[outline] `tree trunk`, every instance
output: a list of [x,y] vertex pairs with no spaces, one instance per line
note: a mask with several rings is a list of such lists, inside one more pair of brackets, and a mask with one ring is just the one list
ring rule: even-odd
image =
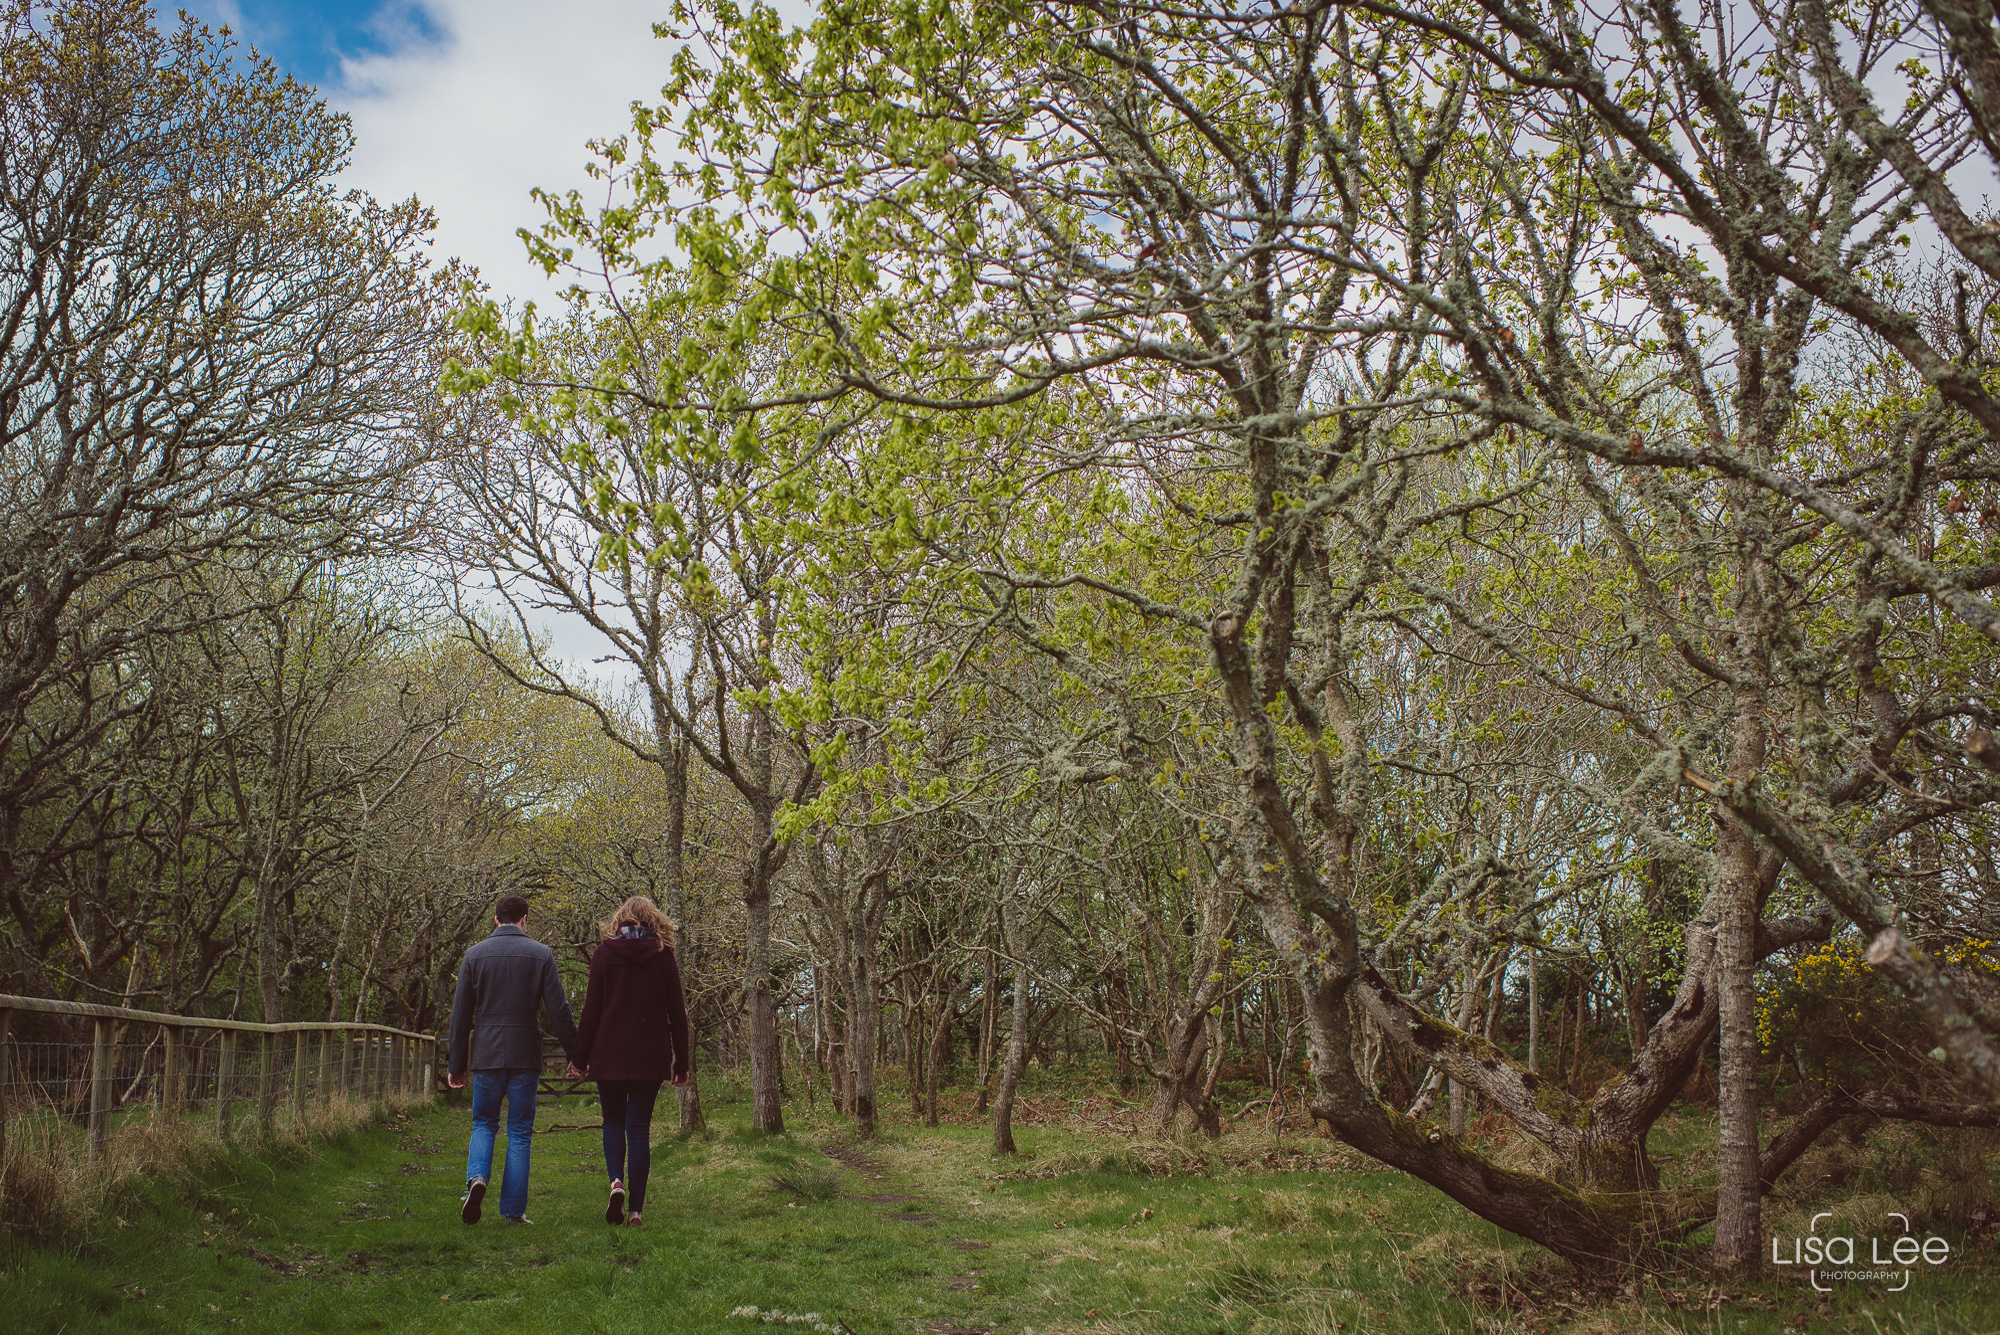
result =
[[1574,1091],[1581,1076],[1581,1065],[1584,1053],[1584,1038],[1587,1031],[1586,1014],[1587,991],[1580,982],[1575,1001],[1575,1020],[1567,1087]]
[[[670,903],[661,906],[671,917],[682,918],[686,912],[685,851],[689,770],[691,747],[686,737],[677,726],[665,702],[656,695],[651,699],[655,744],[666,784],[665,825],[662,837],[661,875],[670,890]],[[688,1085],[676,1088],[679,1131],[686,1133],[707,1130],[693,1056],[690,1052]]]
[[259,988],[262,1005],[262,1020],[266,1023],[282,1023],[284,1019],[279,983],[282,970],[276,921],[277,910],[275,889],[268,884],[269,861],[266,857],[266,866],[260,874],[256,888],[257,906],[255,926]]
[[992,1066],[997,1040],[998,1006],[998,970],[996,956],[990,939],[982,954],[982,997],[977,1078],[978,1092],[975,1112],[983,1116],[988,1112]]
[[1016,906],[1004,899],[1001,906],[1001,927],[1007,949],[1014,962],[1014,995],[1006,1060],[993,1110],[993,1148],[996,1153],[1011,1154],[1016,1152],[1011,1123],[1012,1110],[1025,1062],[1029,1034],[1025,937]]
[[1207,1137],[1215,1139],[1220,1137],[1222,1130],[1220,1109],[1214,1099],[1214,1090],[1220,1078],[1226,1047],[1222,1020],[1210,1016],[1208,1023],[1210,1043],[1207,1058],[1207,1070],[1200,1087],[1199,1104],[1196,1110],[1197,1119]]
[[746,873],[744,900],[746,915],[745,958],[745,989],[749,1015],[749,1056],[753,1129],[769,1134],[781,1134],[784,1128],[779,1081],[781,1059],[771,983],[771,897],[772,855],[776,848],[771,811],[766,806],[758,811],[758,844]]
[[338,932],[328,965],[329,1000],[327,1022],[337,1022],[342,1018],[343,998],[340,973],[344,967],[364,862],[365,838],[370,807],[363,788],[356,784],[357,798],[360,808],[360,816]]
[[945,993],[940,997],[938,1014],[931,1027],[928,1043],[924,1108],[925,1125],[938,1127],[941,1114],[941,1097],[944,1072],[949,1060],[951,1030],[960,1015],[956,1002],[963,989],[962,979],[953,976]]
[[[1463,993],[1458,1012],[1458,1028],[1474,1033],[1482,991],[1489,987],[1486,971],[1476,971],[1469,971],[1462,981]],[[1448,1129],[1455,1138],[1464,1138],[1474,1097],[1463,1082],[1457,1079],[1449,1079],[1447,1083]],[[1504,952],[1499,952],[1491,963],[1492,975],[1492,1003],[1488,1008],[1483,1029],[1484,1037],[1490,1042],[1498,1001],[1497,987],[1505,967]]]
[[844,1023],[844,1009],[837,1014],[835,993],[840,985],[837,979],[844,976],[844,969],[837,976],[829,966],[822,973],[824,984],[820,992],[819,1003],[821,1011],[823,1064],[828,1077],[830,1098],[835,1110],[843,1114],[851,1114],[851,1105],[846,1093],[846,1067],[843,1037]]
[[1560,1081],[1563,1073],[1563,1054],[1569,1026],[1570,1005],[1568,996],[1564,995],[1557,1000],[1558,1014],[1558,1032],[1555,1038],[1555,1045],[1551,1063],[1551,1075]]
[[[392,903],[381,908],[377,921],[377,926],[370,943],[357,986],[352,1018],[358,1024],[364,1020],[371,984],[376,978],[381,955],[390,931],[399,917]],[[379,1017],[383,1012],[379,1002],[375,1010]]]
[[929,993],[919,985],[918,995],[911,996],[907,990],[901,1002],[902,1022],[903,1061],[913,1117],[922,1117],[924,1110],[924,1094],[927,1086],[925,1061],[928,1051],[928,1021],[921,998]]
[[275,636],[271,651],[269,689],[271,693],[269,767],[260,788],[268,803],[261,830],[255,841],[258,846],[253,884],[255,900],[254,930],[258,978],[264,1023],[283,1022],[279,982],[281,970],[277,924],[277,868],[280,844],[294,842],[281,836],[293,765],[292,718],[285,707],[288,651],[287,618],[281,615],[271,619]]
[[1631,989],[1629,1008],[1634,1053],[1644,1047],[1651,1025],[1648,1003],[1651,979],[1656,967],[1652,933],[1653,924],[1658,918],[1664,901],[1666,872],[1664,861],[1656,857],[1649,860],[1647,881],[1642,896],[1643,914],[1637,961],[1637,976]]
[[[1718,1130],[1718,1198],[1714,1261],[1719,1272],[1751,1275],[1761,1267],[1761,1183],[1756,1081],[1758,1048],[1755,1006],[1756,931],[1759,915],[1759,857],[1750,831],[1728,818],[1716,837],[1716,863],[1720,886],[1716,980],[1719,991]],[[1754,775],[1762,763],[1763,741],[1759,702],[1741,700],[1733,727],[1731,769],[1736,776]]]
[[1156,1076],[1157,1091],[1153,1117],[1158,1134],[1164,1138],[1173,1134],[1179,1108],[1185,1105],[1194,1116],[1204,1135],[1212,1139],[1220,1136],[1220,1115],[1208,1098],[1201,1077],[1204,1058],[1208,1055],[1210,1044],[1206,1013],[1198,1011],[1194,1015],[1183,1018],[1170,1034],[1165,1063]]
[[874,1137],[876,1129],[876,1087],[879,1016],[879,983],[871,937],[861,920],[865,911],[857,906],[853,915],[849,981],[850,1003],[846,1037],[851,1081],[850,1088],[857,1133],[864,1138]]
[[[1714,1264],[1720,1274],[1753,1277],[1761,1267],[1761,1197],[1757,1080],[1758,1046],[1754,983],[1761,902],[1759,856],[1752,830],[1735,817],[1718,811],[1715,859],[1718,895],[1716,985],[1718,989],[1718,1188]],[[1770,668],[1770,630],[1764,583],[1772,575],[1765,553],[1768,536],[1761,511],[1740,482],[1731,488],[1738,543],[1730,641],[1738,680],[1732,689],[1727,761],[1728,779],[1744,786],[1755,781],[1764,766],[1769,705],[1766,684]],[[1742,444],[1753,455],[1766,455],[1768,442],[1753,420]]]
[[1528,1043],[1525,1068],[1532,1073],[1538,1071],[1541,1013],[1539,993],[1539,965],[1538,952],[1531,947],[1528,954]]

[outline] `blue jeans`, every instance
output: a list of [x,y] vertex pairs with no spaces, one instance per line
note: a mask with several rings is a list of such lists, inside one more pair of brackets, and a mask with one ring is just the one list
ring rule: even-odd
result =
[[634,1214],[642,1212],[650,1164],[650,1125],[660,1082],[625,1082],[602,1081],[598,1083],[602,1115],[602,1139],[608,1177],[623,1181],[627,1191],[627,1209]]
[[497,1134],[501,1101],[504,1097],[508,1106],[508,1139],[498,1208],[503,1217],[521,1218],[525,1213],[537,1096],[538,1071],[530,1069],[498,1069],[472,1072],[472,1125],[467,1164],[467,1181],[483,1176],[491,1182],[491,1167]]

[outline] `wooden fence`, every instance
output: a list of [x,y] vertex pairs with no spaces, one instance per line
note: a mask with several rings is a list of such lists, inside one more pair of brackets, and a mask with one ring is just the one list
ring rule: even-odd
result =
[[[138,1104],[177,1114],[212,1107],[218,1136],[229,1137],[234,1105],[255,1100],[260,1125],[268,1132],[282,1100],[300,1117],[312,1102],[323,1106],[338,1097],[371,1101],[397,1094],[409,1098],[428,1098],[435,1090],[436,1036],[371,1024],[313,1023],[265,1024],[165,1014],[125,1008],[0,994],[0,1153],[4,1153],[9,1123],[31,1116],[56,1116],[85,1122],[92,1159],[104,1156],[115,1112]],[[91,1041],[25,1039],[16,1019],[33,1013],[91,1020]]]

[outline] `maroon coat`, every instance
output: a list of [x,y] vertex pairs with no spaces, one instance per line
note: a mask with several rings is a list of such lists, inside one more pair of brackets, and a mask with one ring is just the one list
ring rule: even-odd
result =
[[614,938],[603,941],[593,954],[584,1004],[571,1057],[577,1067],[598,1081],[655,1082],[686,1079],[690,1069],[690,1035],[684,995],[674,951],[652,936],[640,938]]

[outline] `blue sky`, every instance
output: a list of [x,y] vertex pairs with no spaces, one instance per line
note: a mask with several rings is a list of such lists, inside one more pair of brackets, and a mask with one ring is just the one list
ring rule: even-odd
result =
[[195,0],[191,3],[160,6],[164,14],[181,7],[212,24],[228,23],[244,41],[254,45],[288,72],[305,81],[320,85],[338,82],[341,57],[356,58],[388,54],[418,46],[443,46],[451,37],[427,7],[404,0]]
[[341,184],[390,201],[416,196],[438,214],[434,252],[473,263],[498,294],[548,305],[557,290],[526,257],[517,232],[539,226],[545,216],[531,190],[591,190],[584,168],[588,139],[617,136],[629,127],[631,102],[654,100],[669,68],[674,47],[654,39],[650,24],[670,11],[670,0],[215,0],[154,0],[164,28],[179,7],[212,26],[226,25],[286,71],[319,88],[331,106],[352,118],[356,145]]
[[[619,136],[630,128],[632,102],[655,102],[677,47],[654,37],[651,24],[670,15],[673,0],[153,0],[165,27],[178,7],[210,25],[226,25],[288,72],[320,89],[331,106],[351,117],[356,143],[342,184],[392,202],[415,196],[437,212],[434,252],[473,263],[497,294],[548,305],[559,289],[529,262],[517,232],[538,227],[546,216],[530,192],[579,190],[587,206],[607,204],[603,188],[586,177],[587,140]],[[811,0],[778,0],[779,11],[792,22],[810,19]]]
[[[608,202],[584,171],[587,139],[617,136],[631,126],[630,103],[655,101],[676,49],[652,37],[651,24],[671,12],[671,0],[244,0],[155,0],[166,27],[179,6],[210,25],[225,24],[299,79],[318,85],[330,106],[350,116],[355,136],[352,158],[340,184],[388,201],[417,197],[436,211],[433,255],[471,262],[497,295],[550,308],[560,291],[527,257],[517,231],[539,227],[545,216],[530,190],[579,191],[590,205]],[[556,653],[582,662],[599,656],[606,646],[574,618],[555,617],[540,627],[553,635]],[[783,0],[793,15],[807,15],[806,0]]]

